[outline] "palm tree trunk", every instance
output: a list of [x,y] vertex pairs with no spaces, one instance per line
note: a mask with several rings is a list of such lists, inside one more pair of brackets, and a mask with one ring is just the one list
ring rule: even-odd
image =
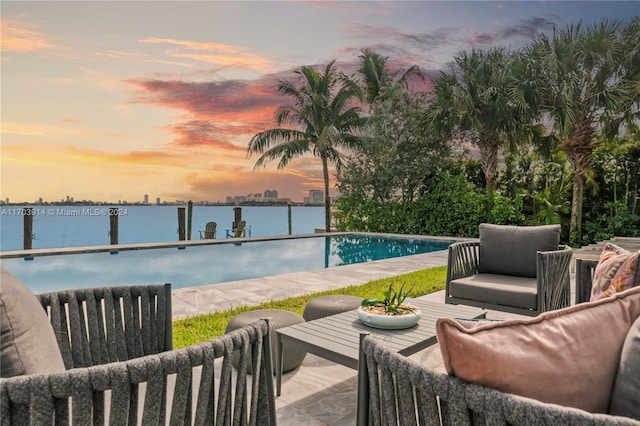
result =
[[597,146],[597,142],[593,140],[594,131],[591,126],[592,121],[587,113],[581,112],[581,118],[572,125],[573,129],[573,136],[558,148],[566,153],[569,161],[572,166],[573,180],[573,188],[572,207],[570,225],[569,244],[574,247],[580,246],[581,242],[581,231],[585,176],[590,168],[593,150]]
[[499,144],[495,138],[489,133],[484,131],[480,131],[478,142],[478,146],[480,153],[482,167],[485,175],[487,200],[486,209],[487,217],[489,217],[493,208],[493,204],[494,194],[496,190],[496,180],[498,165]]
[[584,175],[576,173],[573,179],[573,186],[572,207],[570,223],[570,245],[577,248],[581,242],[581,235],[582,213],[584,189]]
[[485,175],[486,185],[486,190],[487,194],[492,194],[496,189],[496,178],[498,165],[499,143],[493,140],[492,135],[484,131],[480,131],[477,145],[479,150],[481,163]]
[[325,208],[325,231],[330,233],[331,229],[331,216],[330,207],[329,186],[329,182],[328,161],[325,155],[321,156],[323,170],[324,186],[325,194],[324,198]]

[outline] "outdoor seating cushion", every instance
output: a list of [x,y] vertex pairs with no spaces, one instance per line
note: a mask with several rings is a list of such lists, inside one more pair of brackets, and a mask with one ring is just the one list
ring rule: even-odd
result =
[[558,310],[545,312],[534,318],[487,323],[471,328],[453,319],[443,318],[436,320],[436,330],[446,371],[468,382],[541,401],[598,413],[607,413],[624,341],[633,323],[640,315],[640,288],[634,288],[608,298],[581,304]]
[[449,292],[450,296],[464,299],[468,299],[481,302],[495,304],[510,306],[526,309],[536,309],[537,305],[537,282],[535,278],[490,274],[483,273],[452,280],[449,284]]
[[64,371],[65,367],[53,329],[43,308],[33,293],[16,277],[2,269],[0,285],[0,326],[1,330],[0,341],[1,348],[0,371],[0,377],[9,377],[21,375],[54,373]]
[[536,278],[537,251],[549,251],[558,250],[560,237],[560,225],[530,226],[529,227],[486,224],[479,224],[480,239],[479,252],[479,263],[478,268],[480,273],[488,273],[502,275],[518,276]]
[[627,335],[623,347],[612,395],[609,414],[629,417],[640,420],[640,317],[638,317],[633,324]]
[[600,256],[593,275],[591,301],[597,300],[625,290],[637,285],[638,276],[639,252],[630,252],[611,243],[606,243]]

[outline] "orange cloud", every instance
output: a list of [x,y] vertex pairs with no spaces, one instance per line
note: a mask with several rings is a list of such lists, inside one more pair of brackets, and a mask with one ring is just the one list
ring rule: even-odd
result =
[[32,30],[15,21],[2,20],[0,23],[0,29],[2,48],[2,52],[27,52],[55,47],[48,42],[43,34]]
[[212,121],[205,121],[193,120],[191,121],[169,126],[168,129],[178,137],[174,143],[180,146],[185,146],[206,145],[235,152],[236,154],[245,152],[247,147],[240,147],[224,139],[238,135],[243,135],[247,133],[245,126],[234,126],[221,121],[217,124]]
[[[66,126],[57,126],[37,124],[18,123],[10,122],[2,122],[0,125],[0,131],[2,134],[22,136],[42,137],[42,138],[54,135],[57,137],[67,136],[65,137],[81,137],[85,138],[106,137],[114,139],[124,139],[127,137],[123,134],[114,132],[104,133],[82,128]],[[64,119],[63,122],[74,123],[80,120]]]
[[111,153],[101,150],[82,147],[77,147],[61,144],[48,143],[12,144],[3,144],[2,153],[3,166],[6,161],[36,164],[65,165],[79,161],[74,166],[95,167],[95,163],[101,163],[116,162],[125,164],[170,166],[181,167],[185,166],[186,161],[180,161],[174,154],[161,151],[156,152],[150,151],[134,151],[122,153]]
[[273,61],[265,57],[256,54],[245,48],[212,42],[202,42],[150,37],[139,41],[143,43],[165,44],[185,49],[187,51],[171,51],[165,52],[170,56],[178,58],[186,58],[208,63],[245,68],[261,72],[271,72],[275,69]]

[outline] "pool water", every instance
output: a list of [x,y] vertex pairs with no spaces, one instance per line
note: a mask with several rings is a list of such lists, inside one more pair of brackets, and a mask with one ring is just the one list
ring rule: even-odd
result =
[[447,249],[451,242],[447,241],[384,237],[357,234],[327,236],[196,246],[189,246],[183,249],[165,248],[122,250],[115,255],[108,252],[39,256],[27,261],[21,258],[2,259],[2,267],[17,276],[35,293],[40,293],[72,288],[136,284],[171,283],[173,288],[178,288],[232,281],[306,270],[331,267],[423,253]]

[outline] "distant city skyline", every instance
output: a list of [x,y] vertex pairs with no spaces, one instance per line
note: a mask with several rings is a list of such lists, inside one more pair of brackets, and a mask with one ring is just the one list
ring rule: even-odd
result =
[[224,201],[229,194],[248,194],[261,187],[279,188],[279,197],[301,200],[312,190],[324,189],[320,160],[310,156],[294,160],[280,171],[276,162],[254,171],[256,156],[247,157],[247,144],[253,135],[274,126],[274,111],[289,100],[276,93],[278,79],[292,79],[301,66],[325,65],[333,59],[347,75],[354,75],[362,48],[370,48],[389,58],[389,66],[398,70],[416,64],[428,78],[449,67],[457,51],[501,45],[513,50],[531,41],[538,33],[581,21],[588,25],[606,18],[627,21],[640,13],[638,1],[470,1],[310,1],[2,1],[1,32],[2,49],[0,170],[2,200],[57,200],[71,193],[78,200],[140,200],[143,195],[164,200]]
[[[309,190],[308,195],[303,197],[302,200],[295,200],[288,198],[280,198],[278,190],[274,189],[266,189],[261,193],[249,193],[245,195],[227,195],[225,200],[200,200],[196,203],[225,204],[258,203],[276,202],[283,203],[322,204],[324,201],[324,193],[320,190]],[[0,200],[0,204],[37,204],[66,203],[70,204],[79,203],[122,204],[122,203],[131,204],[153,205],[172,204],[184,204],[191,200],[164,200],[160,197],[155,197],[155,203],[149,201],[153,198],[148,194],[143,194],[142,198],[129,200],[125,199],[113,200],[96,200],[88,199],[76,200],[72,195],[67,195],[61,198],[53,200],[47,200],[41,197],[35,200],[11,200],[8,196],[4,199]]]

